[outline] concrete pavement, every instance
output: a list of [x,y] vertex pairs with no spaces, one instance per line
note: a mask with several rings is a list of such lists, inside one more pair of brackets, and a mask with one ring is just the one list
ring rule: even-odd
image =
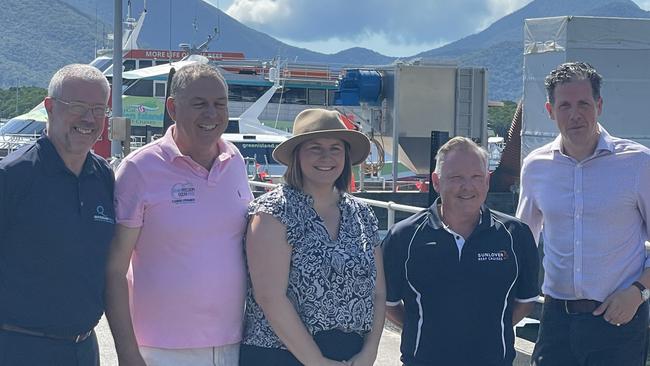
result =
[[[401,366],[399,359],[399,348],[400,336],[391,329],[385,329],[383,333],[375,366]],[[102,366],[118,366],[113,340],[107,323],[104,316],[95,330],[98,338]]]
[[[393,327],[387,326],[384,330],[380,343],[378,355],[374,366],[401,366],[399,349],[400,341],[400,335],[395,331]],[[113,340],[107,323],[104,316],[95,330],[98,338],[102,366],[118,366]],[[533,344],[518,338],[515,343],[515,347],[518,353],[513,365],[518,366],[529,365],[530,359],[529,355],[532,351]],[[471,349],[471,344],[467,346]],[[469,348],[467,352],[472,352]]]

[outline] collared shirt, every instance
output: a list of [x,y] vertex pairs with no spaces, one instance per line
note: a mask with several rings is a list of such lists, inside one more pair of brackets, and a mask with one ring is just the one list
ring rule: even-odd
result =
[[245,230],[247,205],[252,198],[243,158],[234,145],[222,139],[218,141],[220,153],[209,171],[180,152],[173,139],[173,125],[162,138],[147,145],[127,156],[118,169],[116,183],[116,214],[118,223],[128,227],[141,229],[132,257],[130,270],[127,276],[131,295],[131,313],[136,337],[140,345],[163,348],[201,348],[237,343],[241,338],[245,289],[245,270],[242,241]]
[[529,225],[537,241],[542,233],[545,256],[543,260],[545,276],[542,288],[544,293],[559,299],[590,299],[602,301],[616,290],[630,286],[650,264],[645,252],[645,242],[648,238],[648,222],[650,210],[650,150],[637,143],[611,136],[600,126],[600,136],[594,154],[580,162],[562,153],[560,136],[550,143],[532,152],[525,158],[522,169],[521,188],[517,216]]
[[[533,302],[538,294],[538,255],[532,234],[526,225],[514,218],[483,206],[479,223],[471,234],[465,238],[446,229],[437,209],[438,200],[430,208],[396,224],[390,230],[383,243],[388,306],[396,306],[403,300],[405,312],[401,349],[403,363],[453,365],[502,365],[511,363],[515,356],[512,314],[514,302]],[[467,344],[472,344],[472,352],[467,352]]]
[[73,336],[87,332],[97,324],[104,310],[104,276],[108,248],[114,232],[113,189],[113,174],[107,163],[100,157],[89,152],[78,177],[67,168],[48,137],[41,137],[34,143],[11,154],[0,162],[0,322],[60,336]]

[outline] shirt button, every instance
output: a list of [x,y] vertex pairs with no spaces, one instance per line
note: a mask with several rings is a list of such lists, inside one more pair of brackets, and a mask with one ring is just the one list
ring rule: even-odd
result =
[[80,203],[80,206],[83,206],[84,204],[84,203],[82,200]]
[[456,240],[460,240],[460,236],[456,236]]
[[582,269],[578,268],[577,267],[576,272],[580,272],[581,270]]
[[579,241],[578,239],[576,242],[576,245],[580,245],[581,243],[580,239]]

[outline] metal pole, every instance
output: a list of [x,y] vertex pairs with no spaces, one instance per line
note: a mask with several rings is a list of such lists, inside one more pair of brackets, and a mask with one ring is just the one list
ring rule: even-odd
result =
[[[122,51],[122,0],[114,0],[114,23],[113,56],[112,99],[112,117],[123,117],[122,98]],[[122,149],[121,142],[116,140],[111,140],[111,156],[118,156],[122,154]],[[129,144],[129,141],[124,142]]]
[[395,221],[395,211],[392,207],[393,201],[389,201],[388,203],[387,212],[387,229],[389,229],[394,225]]
[[393,181],[392,188],[392,192],[396,192],[397,190],[398,167],[399,143],[399,136],[398,132],[399,128],[399,83],[400,65],[396,65],[395,68],[394,87],[393,108],[393,124],[392,139],[393,143],[392,148],[392,177]]

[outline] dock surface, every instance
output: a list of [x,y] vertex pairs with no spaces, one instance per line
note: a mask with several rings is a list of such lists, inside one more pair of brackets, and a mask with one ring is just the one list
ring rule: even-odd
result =
[[[400,354],[399,350],[400,340],[400,335],[391,327],[389,326],[384,329],[380,343],[377,359],[374,366],[402,366],[399,360]],[[101,361],[101,366],[118,366],[117,358],[111,333],[105,317],[103,317],[95,330],[98,338]],[[531,348],[526,351],[532,351],[531,343],[524,345],[519,342],[516,346],[518,354],[513,366],[525,365],[529,365],[529,358],[521,353],[522,348]]]

